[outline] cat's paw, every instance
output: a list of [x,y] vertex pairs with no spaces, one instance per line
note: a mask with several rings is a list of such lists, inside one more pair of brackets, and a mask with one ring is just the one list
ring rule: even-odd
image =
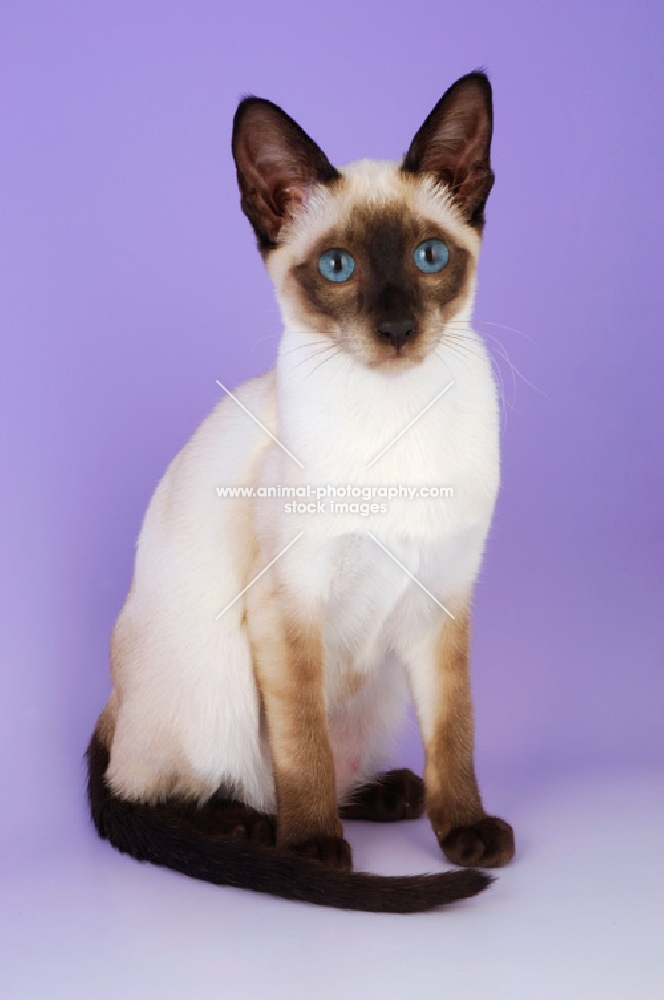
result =
[[294,845],[289,845],[289,850],[301,856],[320,861],[329,867],[348,871],[352,870],[352,854],[350,845],[343,837],[325,836],[311,838],[301,843]]
[[515,851],[514,833],[510,825],[498,817],[485,816],[471,825],[456,827],[438,841],[448,861],[461,866],[499,867],[508,863],[514,855]]
[[214,798],[200,811],[197,824],[200,828],[205,824],[207,834],[219,837],[229,837],[236,840],[248,840],[267,845],[276,845],[276,822],[275,817],[262,813],[237,801]]
[[424,784],[421,778],[409,769],[404,768],[390,771],[378,776],[370,783],[356,790],[351,801],[339,811],[341,819],[355,819],[382,822],[389,822],[420,817],[424,810]]
[[257,813],[249,817],[244,818],[232,825],[227,825],[224,833],[233,839],[240,840],[250,840],[257,843],[273,846],[276,842],[276,824],[271,817]]

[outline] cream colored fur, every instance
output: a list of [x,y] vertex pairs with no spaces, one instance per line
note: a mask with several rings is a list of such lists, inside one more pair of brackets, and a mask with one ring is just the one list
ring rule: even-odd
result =
[[[360,203],[398,204],[445,227],[476,261],[480,241],[443,190],[427,180],[405,178],[394,164],[360,162],[343,170],[343,186],[335,193],[321,189],[297,215],[267,262],[285,322],[276,368],[236,389],[237,398],[305,465],[303,470],[226,395],[171,464],[151,500],[139,537],[133,585],[115,627],[112,643],[113,693],[103,715],[103,732],[112,749],[108,778],[115,792],[150,802],[180,793],[204,801],[222,784],[250,806],[274,812],[275,798],[269,747],[250,655],[243,597],[216,620],[216,616],[250,582],[253,566],[264,567],[303,530],[304,534],[269,570],[303,611],[323,615],[325,643],[325,694],[339,799],[385,764],[412,691],[419,693],[418,711],[425,735],[428,725],[426,695],[435,637],[447,615],[369,536],[371,532],[440,602],[451,607],[467,599],[477,575],[499,483],[498,406],[488,355],[470,325],[475,280],[452,322],[464,331],[464,349],[454,351],[444,336],[424,362],[397,373],[367,368],[348,352],[339,351],[321,365],[313,347],[326,342],[321,334],[303,324],[289,282],[289,268],[333,224]],[[217,486],[306,485],[450,485],[453,499],[390,500],[388,512],[369,516],[285,514],[282,500],[219,499]],[[365,466],[453,379],[454,385],[368,471]]]

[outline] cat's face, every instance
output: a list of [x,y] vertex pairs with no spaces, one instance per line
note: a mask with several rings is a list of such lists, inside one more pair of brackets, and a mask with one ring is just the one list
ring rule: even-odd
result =
[[233,145],[244,210],[253,226],[287,324],[326,338],[366,367],[395,372],[422,362],[460,318],[467,318],[472,304],[475,271],[483,222],[483,210],[493,179],[489,161],[491,130],[491,94],[487,79],[480,73],[460,79],[444,96],[419,131],[401,165],[363,160],[338,172],[322,152],[289,117],[269,102],[249,98],[240,105],[235,119]]
[[320,333],[367,367],[398,370],[420,363],[438,343],[447,324],[456,319],[470,305],[480,235],[466,225],[447,194],[428,179],[405,173],[393,164],[364,161],[344,169],[332,188],[317,193],[307,207],[287,224],[283,243],[268,253],[266,261],[287,325]]

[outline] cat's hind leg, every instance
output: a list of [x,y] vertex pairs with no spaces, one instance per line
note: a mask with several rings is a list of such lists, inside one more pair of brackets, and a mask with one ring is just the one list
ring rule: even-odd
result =
[[[140,819],[146,817],[191,833],[204,836],[209,844],[213,844],[219,840],[229,838],[272,846],[276,844],[276,818],[229,797],[221,790],[202,803],[176,796],[153,804],[137,802],[124,803],[114,795],[105,778],[110,756],[98,732],[94,733],[87,752],[89,775],[88,793],[94,823],[100,835],[125,852],[139,857],[143,838],[140,828]],[[131,822],[122,822],[127,813]]]
[[419,818],[425,809],[423,780],[407,768],[383,770],[395,751],[395,737],[402,728],[409,699],[409,693],[403,669],[394,654],[388,654],[371,674],[362,688],[343,705],[343,709],[332,715],[331,725],[336,767],[339,810],[340,818],[384,822]]
[[272,846],[276,845],[276,817],[257,810],[239,801],[225,797],[219,792],[201,807],[196,808],[192,814],[192,821],[199,828],[218,836],[229,836],[238,840],[248,840]]
[[423,814],[425,806],[424,793],[424,784],[421,778],[407,768],[391,770],[377,776],[372,781],[353,790],[348,802],[340,807],[339,814],[342,819],[353,819],[380,822],[388,822],[418,818]]

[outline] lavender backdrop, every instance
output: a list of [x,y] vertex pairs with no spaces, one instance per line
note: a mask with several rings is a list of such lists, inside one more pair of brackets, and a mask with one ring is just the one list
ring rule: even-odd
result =
[[220,396],[215,378],[232,387],[273,363],[280,326],[271,290],[238,203],[228,139],[234,106],[247,91],[270,97],[294,115],[338,164],[363,156],[398,158],[445,87],[478,64],[488,67],[496,93],[495,188],[490,200],[476,314],[505,382],[504,486],[477,597],[474,668],[480,773],[489,791],[505,775],[524,786],[579,770],[595,773],[664,765],[661,583],[662,439],[662,6],[651,2],[503,2],[337,3],[120,2],[5,0],[0,9],[0,194],[3,475],[2,697],[0,701],[0,770],[6,843],[90,837],[83,802],[82,752],[108,690],[107,637],[130,580],[133,546],[146,502],[169,460]]

